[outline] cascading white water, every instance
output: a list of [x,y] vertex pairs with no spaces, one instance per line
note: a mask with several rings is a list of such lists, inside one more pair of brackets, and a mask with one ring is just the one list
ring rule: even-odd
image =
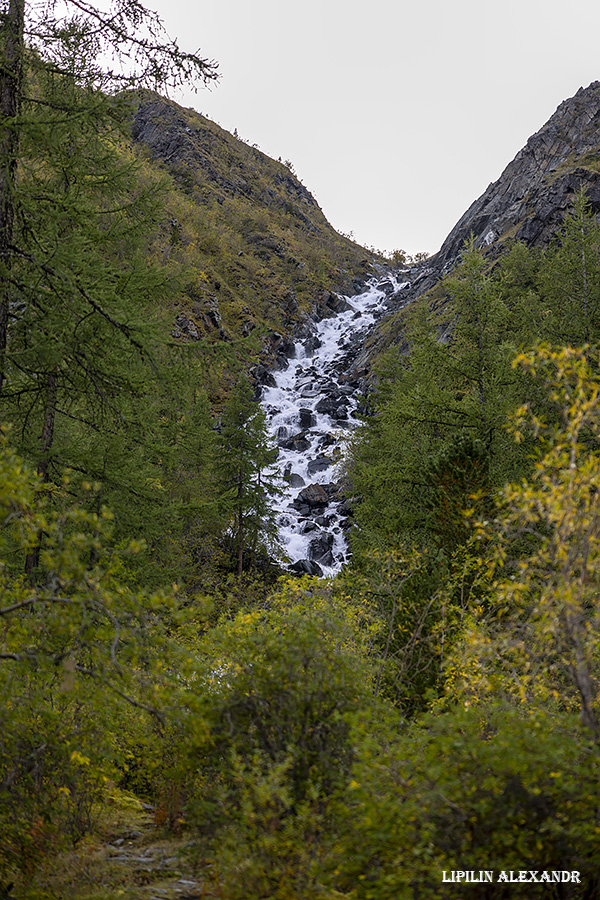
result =
[[391,288],[394,293],[409,285],[386,275],[387,292],[380,285],[384,282],[372,283],[364,293],[345,299],[350,308],[317,324],[311,337],[295,344],[295,356],[285,371],[274,373],[277,386],[264,388],[262,400],[272,435],[279,447],[278,465],[282,474],[282,494],[277,503],[277,518],[280,541],[291,563],[301,565],[309,560],[316,574],[333,575],[347,559],[348,550],[343,528],[343,509],[336,483],[343,454],[345,437],[359,422],[353,417],[358,405],[356,383],[349,382],[348,372],[353,354],[381,313]]

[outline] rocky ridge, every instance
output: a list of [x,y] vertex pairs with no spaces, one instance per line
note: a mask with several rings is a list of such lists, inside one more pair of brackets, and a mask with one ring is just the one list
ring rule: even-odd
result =
[[[312,233],[319,234],[322,225],[318,218],[310,218],[311,212],[320,211],[319,205],[308,189],[284,167],[272,176],[272,185],[262,178],[257,180],[235,144],[243,144],[216,124],[197,113],[190,117],[190,112],[160,97],[154,97],[139,104],[133,120],[133,136],[135,141],[144,143],[154,157],[173,167],[183,165],[203,172],[207,182],[229,197],[243,196],[261,204],[272,205],[293,213]],[[258,147],[247,148],[264,173],[266,165],[271,161]]]
[[462,248],[472,234],[477,247],[484,249],[491,261],[497,259],[516,240],[531,246],[547,247],[559,231],[577,193],[583,188],[594,210],[600,213],[600,82],[596,81],[563,102],[544,126],[531,137],[502,173],[466,211],[447,236],[437,254],[396,274],[402,287],[389,296],[387,312],[375,327],[357,361],[362,370],[368,370],[379,353],[392,343],[407,347],[403,336],[402,309],[421,296],[430,295],[436,306],[444,303],[443,291],[433,291],[444,276],[459,262]]
[[290,163],[272,159],[259,149],[200,114],[150,92],[143,92],[132,100],[131,129],[135,150],[155,177],[164,177],[166,205],[160,248],[156,252],[187,271],[187,283],[171,329],[174,337],[184,342],[199,340],[207,335],[216,340],[233,340],[247,336],[258,326],[286,335],[309,315],[321,317],[334,313],[339,293],[357,293],[372,274],[373,254],[334,230],[314,197],[295,174]]
[[466,211],[448,235],[438,253],[414,270],[411,297],[419,296],[437,283],[441,277],[454,267],[466,240],[473,235],[477,246],[489,248],[492,256],[498,256],[510,241],[521,241],[530,246],[547,246],[559,229],[576,193],[583,187],[594,209],[600,212],[600,82],[596,81],[561,103],[547,123],[531,137],[502,173]]

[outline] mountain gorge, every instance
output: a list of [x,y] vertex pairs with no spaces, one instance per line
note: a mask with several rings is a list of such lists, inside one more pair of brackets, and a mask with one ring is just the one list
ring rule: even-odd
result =
[[[465,212],[434,257],[395,271],[333,231],[312,195],[283,163],[272,160],[198,114],[155,96],[141,97],[133,117],[133,138],[172,179],[173,189],[203,213],[204,236],[194,246],[194,252],[209,254],[202,268],[212,273],[187,288],[188,299],[177,313],[173,335],[183,341],[204,331],[227,339],[219,304],[223,305],[230,336],[248,334],[260,323],[272,330],[263,345],[262,361],[252,370],[260,392],[269,394],[268,409],[282,458],[293,450],[306,458],[285,469],[294,484],[290,510],[282,509],[279,519],[286,531],[295,505],[306,513],[286,539],[288,552],[302,530],[311,536],[303,543],[314,550],[291,559],[303,571],[320,571],[319,562],[332,566],[331,540],[338,540],[337,506],[348,510],[334,460],[339,458],[341,440],[330,435],[348,428],[346,395],[353,393],[354,407],[372,384],[371,370],[390,341],[405,342],[405,318],[416,298],[431,296],[438,312],[447,307],[441,279],[459,264],[463,247],[471,236],[492,265],[516,243],[546,248],[558,234],[579,190],[583,187],[594,210],[600,201],[597,164],[600,154],[600,84],[595,83],[564,103],[478,200]],[[283,409],[273,405],[273,390],[294,357],[301,354],[316,363],[323,342],[315,337],[319,320],[346,313],[348,297],[364,289],[370,276],[372,292],[380,284],[378,311],[369,329],[361,319],[343,332],[347,345],[336,370],[343,393],[332,382],[319,393],[314,382],[300,379],[297,402],[291,402],[288,387]],[[307,474],[320,467],[324,475],[307,479],[312,489],[323,482],[330,492],[313,506],[304,502]],[[327,418],[320,426],[330,451],[314,442],[315,433],[306,425],[325,413]],[[180,242],[187,226],[172,219],[172,229]],[[336,520],[335,532],[323,524]]]
[[[0,89],[20,93],[18,109],[0,119],[0,197],[0,623],[0,896],[37,900],[213,900],[457,900],[455,876],[479,875],[480,900],[597,900],[600,896],[600,607],[600,387],[600,82],[568,99],[457,223],[435,257],[418,261],[385,257],[335,232],[290,163],[273,159],[203,116],[145,89],[106,91],[94,81],[98,15],[86,30],[79,18],[52,31],[71,67],[40,52],[24,53],[22,33],[0,31]],[[6,77],[20,40],[22,70]],[[89,79],[73,76],[73,62],[90,64]]]
[[[192,272],[202,272],[186,288],[187,303],[179,316],[185,327],[180,332],[186,340],[185,316],[205,334],[221,324],[220,301],[233,332],[249,333],[259,323],[289,335],[308,318],[319,319],[343,308],[334,296],[357,294],[379,270],[382,283],[386,278],[383,260],[334,231],[311,193],[281,160],[277,162],[199,114],[157,96],[143,95],[137,102],[133,118],[133,139],[172,181],[172,207],[182,204],[180,223],[175,214],[166,227],[172,252],[186,252],[189,244],[194,260]],[[387,303],[390,313],[434,288],[457,263],[465,243],[471,235],[490,261],[497,259],[517,241],[533,247],[547,247],[557,235],[578,191],[583,187],[594,209],[600,205],[600,85],[597,81],[561,104],[554,115],[527,143],[501,175],[462,215],[436,254],[419,264],[402,266],[402,290]],[[189,216],[197,216],[200,209],[203,219],[189,236]]]

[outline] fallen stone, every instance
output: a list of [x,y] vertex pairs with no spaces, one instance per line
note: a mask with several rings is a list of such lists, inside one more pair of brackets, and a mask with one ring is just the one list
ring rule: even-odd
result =
[[337,313],[340,313],[349,310],[351,308],[347,301],[342,297],[332,292],[329,292],[324,295],[325,305],[331,310]]
[[294,450],[297,452],[303,452],[310,448],[310,442],[307,437],[306,432],[303,431],[293,436],[279,445],[285,449]]
[[320,448],[324,448],[336,444],[336,439],[332,434],[326,433],[322,438],[319,445]]
[[327,396],[318,401],[315,407],[316,411],[322,414],[334,415],[342,400],[342,396]]
[[300,408],[299,413],[300,421],[300,425],[302,429],[307,429],[315,427],[317,422],[316,417],[309,409],[304,408]]
[[327,470],[332,464],[332,460],[325,456],[320,455],[315,460],[310,460],[307,467],[308,475],[311,476],[315,474]]
[[319,565],[315,562],[307,559],[301,559],[292,564],[289,568],[293,571],[300,575],[306,575],[322,577],[323,575],[323,571]]
[[252,376],[255,384],[271,387],[276,387],[276,381],[271,371],[269,371],[264,365],[260,364],[253,369]]
[[307,520],[303,525],[301,529],[301,533],[304,534],[310,533],[316,531],[318,526],[312,520]]
[[315,336],[312,336],[307,338],[304,342],[305,352],[307,357],[311,357],[315,350],[319,349],[322,345],[321,340]]
[[308,555],[311,561],[320,563],[326,566],[332,566],[334,562],[332,551],[334,540],[333,535],[322,531],[319,536],[309,542]]
[[296,499],[302,503],[306,504],[310,507],[317,506],[326,506],[330,500],[324,487],[319,484],[310,484],[301,491]]
[[325,516],[321,515],[314,517],[314,521],[319,527],[323,528],[327,528],[331,523],[334,517],[330,516]]

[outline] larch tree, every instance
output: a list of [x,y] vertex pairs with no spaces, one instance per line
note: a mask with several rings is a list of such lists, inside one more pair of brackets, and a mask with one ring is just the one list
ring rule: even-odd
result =
[[[167,273],[147,264],[146,242],[159,223],[160,207],[157,185],[138,180],[136,159],[128,146],[128,123],[131,113],[131,88],[166,88],[195,78],[208,83],[216,77],[216,65],[196,54],[185,53],[165,35],[158,17],[133,0],[120,0],[108,11],[74,0],[59,8],[50,3],[30,6],[22,0],[8,0],[1,14],[0,51],[0,379],[4,419],[15,422],[13,434],[22,453],[34,462],[43,481],[59,481],[67,467],[84,479],[105,483],[116,511],[160,499],[152,459],[161,459],[143,401],[150,381],[162,381],[156,360],[158,336],[151,307],[167,291]],[[25,566],[31,576],[39,558],[39,548],[33,549]]]
[[503,427],[518,379],[510,366],[512,351],[508,312],[501,295],[499,282],[489,271],[484,255],[471,244],[465,247],[461,264],[443,283],[450,300],[435,317],[423,304],[413,311],[405,332],[411,352],[399,355],[394,347],[389,353],[395,356],[380,383],[377,412],[358,437],[353,458],[351,476],[355,493],[361,497],[356,512],[358,546],[371,542],[381,548],[402,538],[440,545],[452,550],[462,529],[460,511],[469,505],[468,494],[477,488],[502,483],[516,455]]
[[600,225],[583,188],[576,197],[572,210],[565,220],[564,229],[559,241],[548,253],[541,268],[539,279],[544,308],[545,330],[551,340],[573,346],[580,346],[585,343],[596,345],[600,334]]
[[277,492],[277,476],[272,467],[277,457],[277,449],[271,445],[267,432],[264,411],[253,399],[253,390],[247,378],[241,378],[235,387],[223,411],[220,444],[221,457],[218,463],[222,487],[222,504],[229,518],[229,528],[237,562],[237,576],[241,578],[244,566],[244,554],[248,552],[255,556],[259,549],[272,549],[275,545],[276,526],[272,498]]
[[542,381],[556,416],[538,415],[529,403],[521,406],[512,417],[515,440],[522,441],[529,430],[535,437],[539,448],[532,476],[504,487],[499,496],[497,517],[479,523],[477,537],[490,563],[490,575],[495,575],[495,603],[488,609],[482,608],[457,651],[468,685],[465,690],[480,697],[493,691],[496,696],[510,696],[519,703],[559,703],[565,708],[579,708],[582,723],[597,740],[600,732],[598,702],[598,633],[600,626],[598,603],[600,543],[600,464],[597,451],[600,434],[600,390],[596,366],[591,362],[589,348],[555,348],[543,345],[519,355],[514,363]]
[[[23,254],[21,229],[17,227],[17,215],[20,203],[19,172],[24,132],[39,127],[39,117],[31,114],[39,108],[62,113],[62,120],[80,116],[82,103],[91,100],[97,105],[102,96],[140,87],[159,89],[199,79],[206,83],[217,78],[216,64],[198,55],[180,50],[177,43],[166,36],[160,18],[135,0],[117,0],[113,7],[105,11],[83,0],[69,0],[60,9],[50,2],[38,5],[26,4],[24,0],[6,0],[0,12],[2,27],[0,35],[0,276],[4,286],[0,298],[0,389],[6,379],[5,356],[8,342],[11,307],[12,270],[15,259]],[[25,77],[28,62],[41,59],[54,74],[70,80],[81,89],[75,105],[63,104],[38,96],[34,81]],[[48,123],[48,127],[55,128],[56,118]]]

